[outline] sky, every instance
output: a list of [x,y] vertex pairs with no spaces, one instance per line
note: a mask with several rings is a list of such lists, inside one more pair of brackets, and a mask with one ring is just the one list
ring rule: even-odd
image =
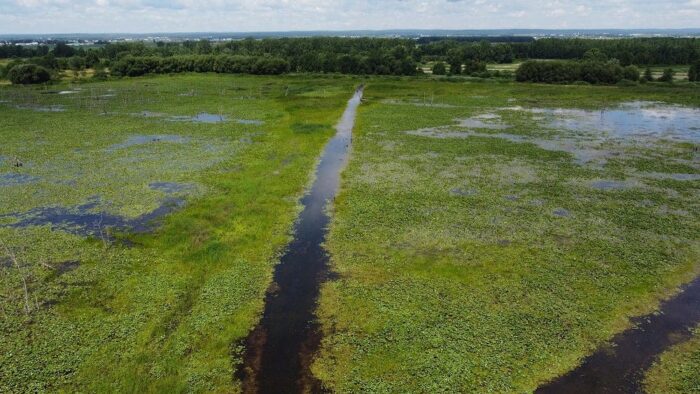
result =
[[173,32],[235,32],[321,30],[400,29],[481,29],[530,28],[542,29],[629,28],[700,28],[700,0],[471,0],[208,0],[0,0],[0,34],[24,33],[33,34],[57,33],[130,33]]

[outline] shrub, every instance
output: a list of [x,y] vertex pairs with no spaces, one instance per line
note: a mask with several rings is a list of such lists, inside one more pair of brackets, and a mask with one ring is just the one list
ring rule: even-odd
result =
[[22,65],[17,65],[11,68],[7,74],[7,78],[14,84],[34,84],[47,82],[52,78],[49,72],[46,68],[33,64],[20,64]]
[[637,82],[632,80],[627,79],[623,79],[616,83],[617,86],[627,87],[625,86],[636,86],[637,84]]
[[527,61],[522,64],[516,72],[516,80],[520,82],[559,83],[572,83],[576,81],[584,81],[593,84],[614,84],[623,79],[623,68],[616,62],[605,62],[587,61],[583,62],[561,61]]
[[668,69],[665,69],[662,75],[658,80],[662,82],[666,82],[670,83],[673,82],[674,71],[670,68],[666,68]]
[[623,78],[630,81],[638,81],[640,78],[640,72],[638,68],[632,65],[624,67],[623,72]]
[[700,81],[700,61],[697,61],[691,65],[688,72],[688,80],[692,82]]
[[463,74],[468,74],[483,73],[487,71],[486,66],[486,64],[478,61],[472,60],[470,60],[465,63]]
[[93,79],[98,80],[105,80],[109,77],[108,76],[107,72],[103,69],[100,69],[96,70],[92,77]]
[[447,71],[446,68],[445,64],[442,62],[438,62],[434,64],[432,68],[432,73],[435,75],[445,75]]
[[189,55],[187,56],[157,57],[150,56],[138,57],[127,56],[114,63],[111,68],[112,74],[120,76],[139,76],[151,73],[156,74],[163,74],[189,72],[245,73],[268,75],[274,75],[289,72],[290,64],[285,60],[273,57],[234,56],[226,55]]
[[645,70],[644,75],[642,79],[647,82],[649,82],[653,81],[653,77],[652,73],[651,68],[647,67]]

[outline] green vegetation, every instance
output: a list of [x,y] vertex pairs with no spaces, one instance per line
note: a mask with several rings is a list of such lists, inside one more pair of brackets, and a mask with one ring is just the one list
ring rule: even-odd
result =
[[[691,86],[642,85],[623,87],[521,85],[509,83],[448,83],[418,79],[410,82],[375,81],[368,83],[353,140],[353,158],[344,173],[328,244],[337,280],[324,284],[319,312],[324,328],[322,350],[312,369],[330,390],[342,392],[527,392],[575,367],[585,356],[630,325],[628,318],[653,311],[661,300],[700,271],[700,205],[697,200],[700,180],[673,180],[673,173],[700,175],[694,156],[697,144],[652,138],[606,139],[595,128],[586,133],[562,128],[588,113],[562,110],[547,113],[546,108],[593,109],[616,107],[618,103],[642,100],[700,106],[700,99]],[[601,116],[591,112],[596,126]]]
[[32,64],[23,64],[12,67],[7,73],[7,78],[14,84],[36,84],[48,82],[51,78],[49,71],[42,67]]
[[693,82],[697,82],[700,81],[700,61],[697,61],[689,67],[688,76],[689,81]]
[[661,82],[669,82],[667,83],[673,82],[674,76],[674,70],[671,68],[665,68],[662,75],[658,80]]
[[[653,311],[660,301],[700,271],[700,170],[697,143],[635,135],[611,139],[597,128],[599,111],[627,103],[641,112],[648,103],[665,102],[675,111],[700,105],[694,84],[649,84],[629,86],[553,86],[493,81],[467,82],[465,78],[371,77],[368,82],[354,135],[351,160],[344,174],[327,243],[337,278],[324,284],[318,311],[324,333],[321,350],[311,369],[329,389],[339,392],[526,392],[574,368],[580,360],[630,324],[628,318]],[[0,392],[233,392],[241,390],[234,371],[241,360],[242,340],[258,320],[274,266],[291,237],[289,233],[315,164],[359,79],[336,75],[239,76],[182,74],[42,86],[0,86]],[[134,52],[139,45],[101,48],[107,56],[72,62],[77,74],[99,61],[95,75],[105,79],[104,60],[124,75],[140,75],[141,60],[166,72],[214,70],[224,64],[237,67],[258,58],[259,44],[247,40],[229,44],[233,53],[250,44],[248,54],[216,53],[218,47],[200,43],[187,49],[201,54],[178,53],[163,57]],[[647,388],[677,387],[681,392],[697,386],[697,340],[670,350],[648,376]],[[601,67],[596,82],[606,82],[606,74],[634,81],[640,70],[610,61],[604,51],[588,51],[586,63]],[[486,69],[485,59],[464,60],[454,51],[451,59],[434,61],[471,75],[502,73]],[[156,231],[132,233],[121,223],[136,223],[160,211]],[[412,50],[391,52],[397,70],[415,60]],[[77,54],[68,46],[52,51],[66,59]],[[42,225],[17,226],[20,222],[43,221]],[[357,65],[346,57],[337,67]],[[592,80],[577,74],[570,82]],[[70,217],[63,224],[51,215]]]
[[588,66],[614,61],[623,67],[629,66],[690,65],[700,59],[700,39],[689,38],[564,39],[560,38],[536,39],[529,37],[484,37],[479,40],[467,37],[428,37],[417,40],[408,39],[317,37],[303,38],[277,38],[236,40],[216,43],[204,40],[177,42],[131,42],[101,43],[92,48],[80,47],[76,48],[60,42],[36,46],[0,45],[0,58],[11,58],[57,71],[70,70],[77,72],[87,68],[99,70],[114,69],[115,75],[134,76],[150,73],[194,72],[212,72],[270,74],[292,72],[335,73],[369,75],[419,75],[423,70],[418,64],[448,63],[451,75],[467,74],[485,78],[501,75],[486,74],[485,63],[505,64],[532,59],[555,59],[585,62]]
[[127,57],[117,62],[112,66],[111,71],[116,76],[140,76],[146,74],[164,74],[188,72],[246,73],[248,74],[273,75],[281,74],[289,71],[289,63],[282,59],[277,58],[232,56],[194,55],[190,56],[166,57],[162,58],[156,57]]
[[444,63],[442,62],[437,62],[433,65],[432,70],[432,74],[437,75],[445,75],[446,73],[446,68]]
[[[66,391],[71,392],[230,392],[238,388],[232,373],[240,360],[240,343],[257,320],[275,262],[290,238],[289,231],[298,210],[297,200],[308,186],[314,165],[357,82],[348,78],[292,77],[282,78],[182,75],[51,87],[70,94],[46,94],[46,88],[0,87],[0,323],[0,392]],[[89,237],[47,225],[18,228],[3,227],[18,222],[13,213],[35,212],[28,217],[41,217],[41,207],[67,207],[71,213],[93,214],[95,222],[85,223],[98,229]],[[99,223],[115,216],[133,221],[174,199],[185,199],[188,205],[160,220],[162,226],[153,234],[125,235]],[[227,117],[229,122],[208,124],[167,120],[172,115],[193,115],[204,112]],[[264,121],[255,125],[246,120]]]
[[650,394],[677,394],[700,393],[700,328],[695,329],[695,337],[687,342],[680,344],[663,353],[655,365],[647,372],[645,380],[645,389]]
[[560,84],[581,81],[593,84],[614,84],[626,79],[635,82],[639,79],[639,73],[635,66],[622,67],[616,62],[592,58],[583,62],[563,61],[528,61],[523,63],[516,71],[516,81],[521,82],[558,83]]

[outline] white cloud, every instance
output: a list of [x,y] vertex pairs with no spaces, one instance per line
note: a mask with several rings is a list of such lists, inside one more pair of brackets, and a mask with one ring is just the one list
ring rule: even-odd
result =
[[658,0],[652,3],[645,0],[516,0],[509,1],[475,0],[226,0],[0,0],[0,33],[136,32],[318,30],[351,29],[420,28],[469,29],[502,28],[662,28],[700,27],[700,0]]

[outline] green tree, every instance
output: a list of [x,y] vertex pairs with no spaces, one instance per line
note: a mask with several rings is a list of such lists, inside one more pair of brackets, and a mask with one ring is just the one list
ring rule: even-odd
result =
[[69,59],[69,67],[74,71],[80,71],[85,69],[85,59],[79,56],[74,56]]
[[663,82],[667,82],[669,83],[673,82],[674,70],[671,68],[666,68],[663,73],[661,77],[660,76],[659,81]]
[[43,67],[33,64],[22,64],[13,67],[7,74],[8,79],[14,84],[35,84],[47,82],[52,78],[48,70]]
[[600,62],[604,62],[608,60],[608,58],[606,54],[599,49],[597,48],[592,48],[584,53],[583,58],[584,60],[589,61]]
[[700,61],[697,61],[691,65],[688,72],[688,80],[692,82],[700,81]]
[[455,48],[448,51],[447,56],[447,61],[450,66],[450,74],[457,75],[461,74],[462,68],[462,61],[464,57],[464,53],[460,50]]
[[71,57],[75,55],[75,49],[67,44],[62,42],[58,42],[52,51],[55,57]]
[[435,75],[445,75],[446,73],[446,67],[444,63],[442,62],[438,62],[434,64],[432,68],[432,73]]
[[482,73],[486,71],[487,71],[486,64],[482,62],[475,60],[468,60],[465,64],[463,73],[469,75],[477,73]]
[[638,68],[632,65],[630,65],[623,68],[623,78],[632,81],[638,81],[640,77],[640,72]]
[[647,67],[645,70],[643,78],[645,81],[649,82],[653,81],[653,77],[652,72],[650,67]]
[[96,51],[92,50],[89,50],[85,58],[85,65],[90,68],[94,67],[98,65],[100,61]]

